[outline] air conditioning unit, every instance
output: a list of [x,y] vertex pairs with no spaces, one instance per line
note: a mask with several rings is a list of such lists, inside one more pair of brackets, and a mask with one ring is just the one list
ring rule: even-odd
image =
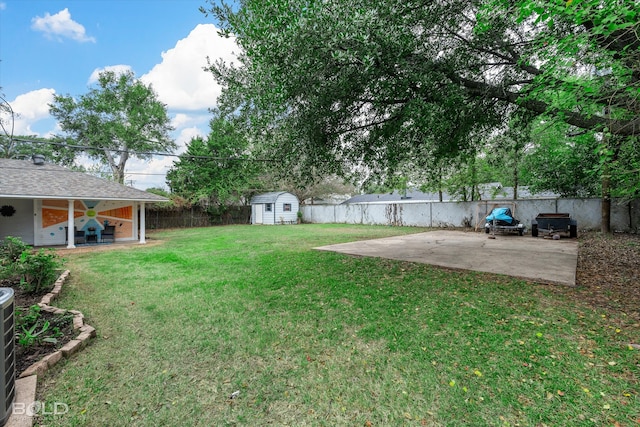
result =
[[0,288],[0,335],[3,339],[2,353],[0,356],[0,425],[4,425],[11,414],[11,410],[15,395],[15,355],[14,344],[15,340],[14,297],[14,292],[12,288]]

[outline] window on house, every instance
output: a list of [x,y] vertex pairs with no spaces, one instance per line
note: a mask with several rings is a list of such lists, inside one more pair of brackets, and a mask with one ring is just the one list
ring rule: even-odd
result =
[[283,206],[283,211],[288,212],[290,212],[292,209],[292,205],[289,203],[285,203]]
[[265,203],[265,211],[270,212],[272,211],[272,205],[271,203],[267,203],[266,205]]

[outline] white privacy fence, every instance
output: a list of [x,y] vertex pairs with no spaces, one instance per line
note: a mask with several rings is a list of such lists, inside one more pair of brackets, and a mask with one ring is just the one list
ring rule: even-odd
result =
[[[513,216],[530,229],[531,221],[540,213],[569,213],[572,219],[577,220],[579,230],[599,230],[601,226],[601,199],[528,199],[526,200],[498,200],[467,202],[422,202],[418,201],[329,205],[300,205],[304,222],[313,223],[335,223],[381,225],[437,227],[476,227],[480,230],[484,225],[485,217],[494,207],[508,207],[512,209]],[[640,231],[640,199],[622,203],[613,200],[611,212],[611,227],[613,231],[635,232]]]

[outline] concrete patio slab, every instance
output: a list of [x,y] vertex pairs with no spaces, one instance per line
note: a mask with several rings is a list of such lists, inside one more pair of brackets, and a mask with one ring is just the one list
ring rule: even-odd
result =
[[313,249],[363,256],[376,257],[435,265],[455,269],[476,271],[507,275],[538,283],[575,286],[578,251],[577,239],[564,238],[557,240],[505,234],[497,234],[493,240],[486,233],[439,230],[430,232],[318,247]]
[[15,383],[16,395],[14,402],[14,410],[4,426],[6,427],[31,427],[33,424],[33,414],[37,382],[37,375],[33,375],[23,378],[17,379]]

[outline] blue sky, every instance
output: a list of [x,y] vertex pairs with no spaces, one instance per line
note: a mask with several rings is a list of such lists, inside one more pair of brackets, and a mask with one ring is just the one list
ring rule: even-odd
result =
[[[194,136],[208,134],[209,108],[214,107],[220,90],[210,73],[203,72],[207,57],[232,61],[238,49],[232,40],[220,38],[217,34],[213,19],[201,13],[199,7],[209,5],[203,0],[0,0],[0,93],[11,105],[18,116],[15,121],[15,134],[45,136],[61,132],[48,113],[48,105],[55,94],[79,96],[88,92],[98,72],[108,69],[129,69],[146,84],[151,84],[168,109],[175,131],[173,136],[181,147]],[[166,187],[163,175],[176,158],[162,157],[149,162],[130,160],[127,165],[127,178],[136,188]]]

